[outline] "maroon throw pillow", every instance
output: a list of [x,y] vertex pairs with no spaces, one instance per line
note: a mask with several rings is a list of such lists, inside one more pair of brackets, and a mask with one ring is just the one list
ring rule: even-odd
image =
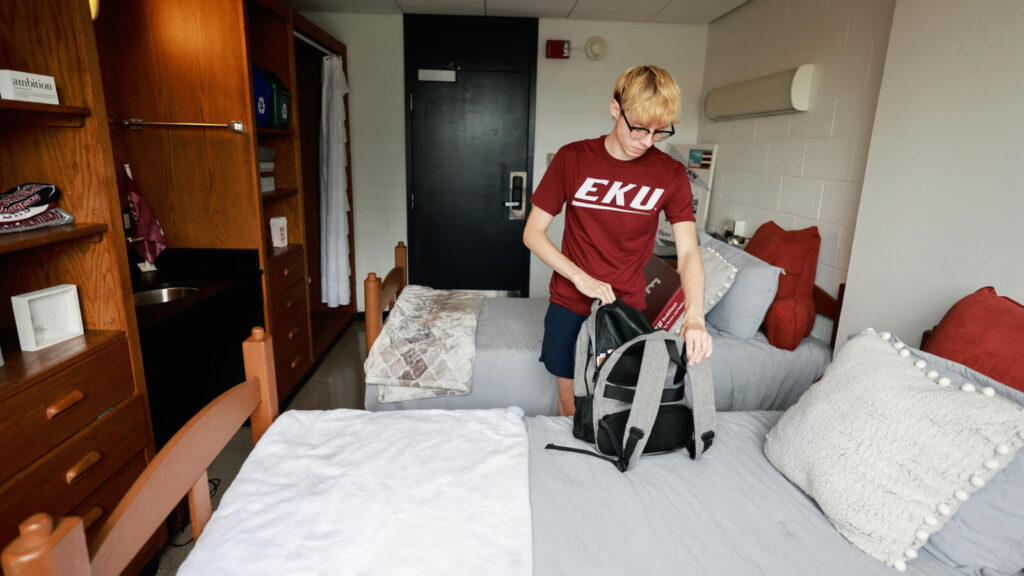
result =
[[778,288],[774,301],[765,317],[765,331],[769,341],[774,346],[788,350],[794,350],[802,339],[811,333],[815,318],[813,294],[817,263],[820,245],[820,236],[817,227],[788,231],[771,221],[760,226],[748,243],[746,252],[770,264],[785,269],[785,274],[780,276]]
[[1024,355],[1021,351],[1024,343],[1024,305],[1009,298],[999,296],[993,287],[984,287],[963,298],[953,305],[935,328],[922,349],[927,352],[961,364],[1018,390],[1024,391]]

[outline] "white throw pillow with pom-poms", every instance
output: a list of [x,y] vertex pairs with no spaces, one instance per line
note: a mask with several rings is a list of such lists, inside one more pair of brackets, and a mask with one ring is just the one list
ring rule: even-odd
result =
[[958,508],[1006,466],[1024,443],[1024,413],[1019,406],[972,382],[955,382],[920,367],[902,342],[889,334],[868,329],[845,344],[818,383],[810,388],[767,435],[764,452],[776,468],[813,498],[839,532],[864,552],[901,570],[917,556],[917,550],[957,512]]

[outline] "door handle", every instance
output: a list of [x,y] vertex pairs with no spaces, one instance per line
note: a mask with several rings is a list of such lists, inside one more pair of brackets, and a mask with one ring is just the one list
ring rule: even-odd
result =
[[508,199],[503,205],[508,208],[508,220],[520,220],[525,219],[525,212],[524,191],[527,173],[524,171],[510,172],[509,177],[509,184]]

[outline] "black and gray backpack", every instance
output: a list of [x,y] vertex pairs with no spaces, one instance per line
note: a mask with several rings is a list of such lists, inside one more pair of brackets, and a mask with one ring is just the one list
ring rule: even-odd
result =
[[[696,459],[711,446],[715,433],[715,406],[710,359],[688,368],[685,359],[685,347],[683,338],[660,329],[653,329],[642,313],[617,299],[613,304],[602,306],[595,300],[591,314],[582,326],[577,340],[574,379],[575,411],[573,432],[575,437],[595,445],[601,457],[613,463],[623,472],[630,468],[642,454],[664,453],[686,447],[692,459]],[[548,448],[598,455],[591,452],[548,444]],[[690,386],[689,402],[684,394],[687,382]]]

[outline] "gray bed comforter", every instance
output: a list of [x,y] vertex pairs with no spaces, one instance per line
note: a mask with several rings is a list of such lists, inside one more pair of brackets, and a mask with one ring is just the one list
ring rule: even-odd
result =
[[[365,406],[369,410],[394,410],[427,408],[456,409],[498,408],[517,405],[528,415],[555,415],[557,411],[557,394],[555,378],[546,371],[539,359],[543,334],[543,320],[548,304],[547,298],[486,298],[482,307],[476,335],[476,358],[472,370],[473,390],[471,394],[383,404],[377,402],[377,385],[367,384]],[[794,404],[803,392],[821,375],[831,358],[831,347],[813,337],[805,338],[793,352],[770,346],[763,332],[748,340],[725,336],[712,325],[707,326],[714,339],[712,362],[717,411],[757,410],[783,410]]]
[[[893,576],[899,572],[858,550],[835,530],[813,501],[775,469],[763,454],[764,437],[782,412],[736,412],[718,414],[715,444],[700,460],[691,461],[685,451],[642,457],[634,469],[624,474],[607,462],[583,455],[544,449],[548,443],[585,448],[589,446],[573,439],[570,419],[546,417],[527,419],[530,447],[530,478],[535,576],[570,575],[657,575],[739,576],[762,575],[825,576]],[[922,549],[918,558],[908,563],[907,575],[936,576],[975,574],[953,570]]]

